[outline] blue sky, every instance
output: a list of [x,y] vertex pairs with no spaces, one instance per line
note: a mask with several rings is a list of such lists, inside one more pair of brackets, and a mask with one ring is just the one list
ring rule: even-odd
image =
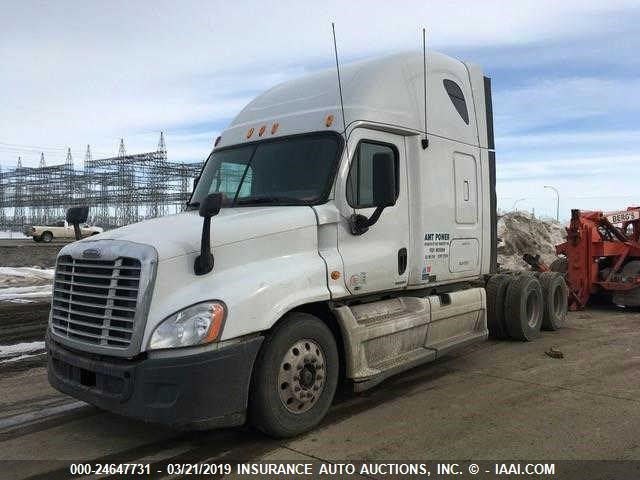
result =
[[122,136],[130,153],[155,149],[160,129],[165,131],[170,160],[193,161],[205,158],[216,135],[252,97],[278,83],[333,64],[330,21],[336,22],[342,62],[419,48],[421,26],[427,26],[430,48],[481,64],[493,80],[499,207],[509,210],[516,206],[548,217],[555,214],[555,195],[543,185],[553,185],[561,191],[561,217],[568,217],[570,208],[616,209],[639,203],[636,184],[640,174],[639,142],[640,82],[640,3],[613,0],[605,2],[539,0],[535,1],[363,2],[210,2],[15,2],[3,5],[0,34],[0,164],[3,169],[14,167],[19,154],[25,165],[37,165],[42,150],[48,164],[63,162],[68,145],[78,166],[89,143],[95,156],[114,156]]

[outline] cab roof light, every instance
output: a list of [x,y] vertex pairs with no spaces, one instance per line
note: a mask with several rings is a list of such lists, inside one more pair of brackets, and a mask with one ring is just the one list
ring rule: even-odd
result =
[[274,122],[271,128],[271,133],[272,135],[276,133],[279,127],[279,123],[278,122]]
[[262,125],[259,130],[258,135],[261,137],[265,133],[266,129],[266,125]]
[[325,126],[327,127],[331,127],[332,123],[333,123],[334,117],[332,114],[328,114],[325,120]]
[[251,138],[254,132],[254,128],[252,126],[247,132],[246,137],[247,139]]

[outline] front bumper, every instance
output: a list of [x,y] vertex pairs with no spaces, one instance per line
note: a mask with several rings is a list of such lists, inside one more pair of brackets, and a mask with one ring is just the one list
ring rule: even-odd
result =
[[47,339],[49,383],[57,390],[111,412],[150,422],[158,422],[175,428],[192,429],[205,429],[241,425],[245,422],[249,385],[254,362],[263,339],[257,337],[214,351],[178,357],[134,360],[129,360],[93,355],[70,350],[49,338]]

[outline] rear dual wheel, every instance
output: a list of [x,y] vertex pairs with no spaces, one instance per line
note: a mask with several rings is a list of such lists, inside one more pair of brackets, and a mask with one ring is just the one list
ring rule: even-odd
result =
[[515,275],[495,275],[490,278],[486,286],[487,298],[487,321],[489,332],[493,337],[501,339],[508,338],[516,340],[529,341],[539,336],[541,329],[550,330],[557,330],[563,326],[566,319],[568,307],[568,289],[562,273],[553,272],[534,273],[526,273]]
[[568,288],[562,274],[554,272],[544,272],[537,276],[542,288],[543,300],[543,312],[542,329],[554,331],[560,329],[565,323],[568,307]]
[[507,329],[510,338],[525,341],[529,341],[539,336],[543,318],[543,301],[542,288],[540,282],[533,275],[525,274],[513,276],[507,288],[505,304],[505,313]]

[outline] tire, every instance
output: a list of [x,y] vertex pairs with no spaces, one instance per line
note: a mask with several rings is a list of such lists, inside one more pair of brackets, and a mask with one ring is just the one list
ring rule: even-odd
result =
[[508,339],[508,333],[505,321],[504,310],[506,292],[510,279],[510,275],[501,274],[491,276],[486,286],[487,304],[487,324],[490,335],[497,339]]
[[510,282],[507,288],[505,308],[505,313],[507,329],[510,337],[515,340],[530,341],[539,336],[543,317],[543,304],[542,289],[540,283],[534,276],[527,274],[522,274],[513,277]]
[[[612,296],[612,302],[616,305],[631,307],[636,307],[640,306],[640,286],[631,290],[621,293],[617,293]],[[640,273],[640,261],[635,260],[629,262],[624,265],[621,271],[621,275],[624,277],[639,275]]]
[[[335,339],[330,329],[320,319],[305,313],[295,312],[287,315],[265,340],[255,363],[256,367],[252,378],[248,409],[250,423],[267,435],[278,438],[292,437],[312,429],[323,419],[333,400],[337,385],[339,370],[339,358]],[[314,395],[314,391],[321,392]]]
[[563,275],[567,273],[568,269],[568,261],[566,257],[559,257],[554,260],[549,267],[552,272],[555,272],[563,274]]
[[537,276],[542,288],[543,302],[543,312],[542,329],[552,331],[559,330],[565,324],[568,308],[568,288],[564,279],[561,274],[554,272],[544,272]]
[[53,234],[51,232],[47,231],[41,235],[41,240],[45,242],[45,243],[49,243],[51,242],[53,238]]
[[33,240],[38,243],[40,243],[42,241],[42,237],[37,236],[33,236]]

